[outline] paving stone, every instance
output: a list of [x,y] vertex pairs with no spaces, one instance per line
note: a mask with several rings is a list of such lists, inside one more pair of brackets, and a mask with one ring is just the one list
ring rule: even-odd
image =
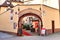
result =
[[[6,33],[2,33],[0,32],[0,40],[60,40],[60,33],[55,33],[47,36],[22,36],[21,38],[20,36],[13,36],[14,35],[6,34]],[[1,36],[4,36],[2,39]],[[7,36],[6,38],[5,36]],[[4,38],[5,37],[5,38]]]

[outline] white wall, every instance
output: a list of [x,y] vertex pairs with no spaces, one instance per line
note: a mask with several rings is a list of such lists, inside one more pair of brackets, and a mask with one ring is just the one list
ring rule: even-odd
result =
[[33,0],[31,1],[23,3],[25,4],[40,4],[40,1],[42,0]]
[[39,4],[43,3],[43,4],[54,8],[59,9],[59,0],[33,0],[31,1],[23,3],[26,4]]
[[7,0],[0,0],[0,5],[1,5]]
[[57,0],[51,0],[51,2],[50,6],[55,8],[59,9],[59,1]]
[[48,0],[44,2],[45,5],[58,9],[59,9],[59,0]]

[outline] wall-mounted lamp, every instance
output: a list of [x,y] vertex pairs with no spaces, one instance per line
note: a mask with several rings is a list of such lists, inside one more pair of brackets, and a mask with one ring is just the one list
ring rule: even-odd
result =
[[41,11],[41,8],[40,9]]
[[20,11],[20,8],[18,6],[18,11]]

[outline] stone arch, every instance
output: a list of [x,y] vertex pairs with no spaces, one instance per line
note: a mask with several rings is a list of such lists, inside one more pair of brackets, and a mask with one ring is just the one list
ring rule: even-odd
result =
[[18,21],[18,29],[20,26],[19,25],[22,23],[20,23],[22,18],[26,16],[32,15],[33,16],[38,17],[41,22],[41,26],[40,24],[41,28],[43,27],[43,23],[41,17],[41,12],[38,10],[30,8],[26,9],[25,9],[19,12],[18,17],[19,17]]
[[41,16],[41,11],[35,9],[29,8],[27,9],[23,9],[25,10],[20,11],[18,15],[19,17],[27,13],[32,13],[38,15],[40,18]]

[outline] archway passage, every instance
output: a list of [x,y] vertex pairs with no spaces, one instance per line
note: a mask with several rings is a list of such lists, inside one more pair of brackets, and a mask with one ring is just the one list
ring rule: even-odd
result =
[[[26,30],[23,29],[24,22],[23,21],[24,18],[29,18],[29,19],[35,17],[35,19],[30,21],[29,23],[27,22],[28,25],[32,21],[32,23],[31,24],[33,24],[33,23],[38,24],[38,28],[39,29],[37,33],[40,34],[41,28],[43,27],[42,19],[41,19],[40,15],[37,14],[38,12],[37,13],[34,13],[30,11],[28,14],[29,9],[28,11],[26,10],[27,12],[24,13],[22,15],[19,16],[19,20],[18,20],[18,29],[21,28],[23,31],[22,32],[23,35],[31,36],[31,34],[27,32],[26,32]],[[34,30],[36,30],[35,28]],[[18,31],[17,34],[18,34]],[[38,18],[36,19],[36,18]],[[31,30],[31,28],[30,29]],[[24,11],[23,11],[24,12]],[[35,11],[36,12],[36,11]],[[35,23],[36,22],[36,23]],[[33,25],[34,26],[34,25]]]

